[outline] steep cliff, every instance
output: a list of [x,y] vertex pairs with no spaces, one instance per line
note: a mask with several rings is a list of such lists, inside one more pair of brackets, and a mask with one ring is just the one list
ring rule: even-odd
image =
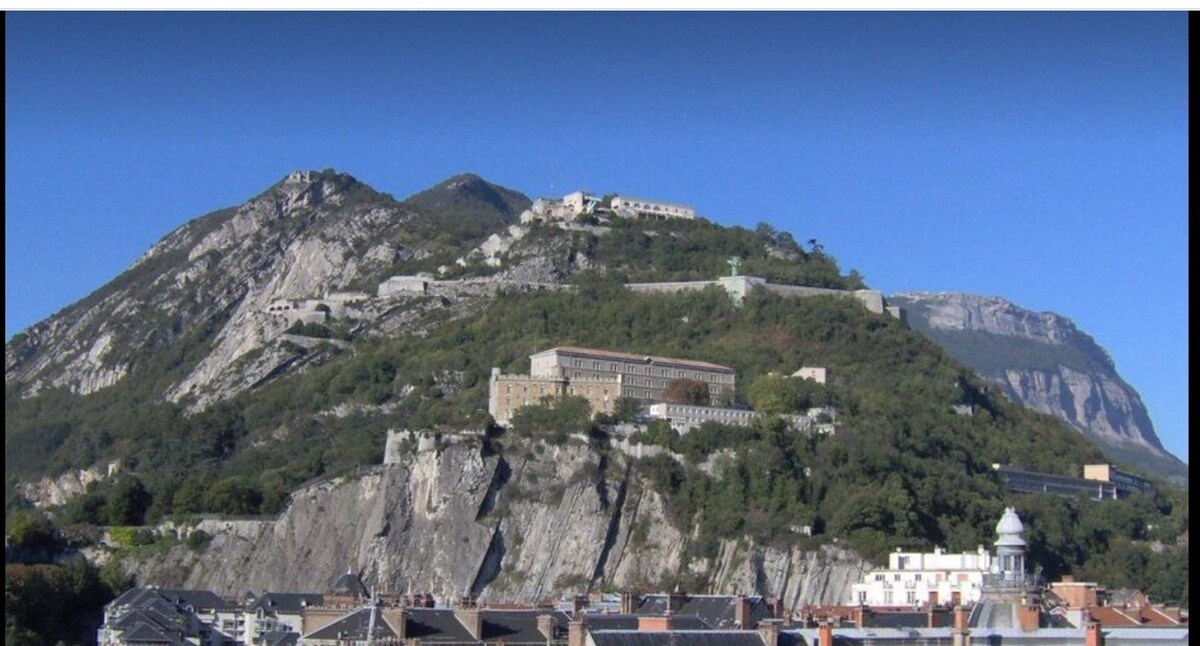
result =
[[723,543],[718,558],[685,561],[687,534],[674,529],[665,517],[663,499],[642,481],[622,456],[610,457],[577,440],[561,446],[530,443],[516,459],[482,455],[478,436],[462,435],[436,441],[427,436],[396,463],[366,469],[358,474],[309,485],[293,493],[289,507],[274,521],[204,520],[196,526],[214,536],[207,549],[199,553],[181,545],[168,552],[127,564],[143,584],[210,589],[227,595],[252,590],[321,590],[349,568],[360,574],[368,585],[386,590],[426,590],[445,600],[470,591],[484,599],[537,599],[565,592],[628,588],[651,589],[706,573],[714,591],[782,595],[787,605],[844,602],[851,584],[868,565],[853,554],[830,547],[809,551],[757,547],[747,541]]
[[1007,396],[1036,410],[1055,415],[1096,442],[1111,457],[1186,484],[1187,466],[1164,450],[1138,392],[1120,377],[1110,356],[1097,342],[1067,318],[1051,312],[1032,312],[1001,298],[955,293],[907,292],[891,296],[888,301],[907,308],[910,324],[986,378],[1002,385]]

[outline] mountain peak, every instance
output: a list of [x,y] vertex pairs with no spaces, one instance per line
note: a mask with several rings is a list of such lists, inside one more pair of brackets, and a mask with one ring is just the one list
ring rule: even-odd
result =
[[453,212],[466,217],[489,216],[498,212],[504,221],[512,223],[531,203],[530,199],[521,193],[487,181],[475,173],[460,173],[446,179],[431,188],[412,196],[406,200],[407,204],[420,210],[436,212]]

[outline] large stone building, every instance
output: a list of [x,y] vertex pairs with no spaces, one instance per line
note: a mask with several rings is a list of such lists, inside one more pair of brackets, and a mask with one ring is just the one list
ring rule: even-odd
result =
[[544,396],[553,399],[566,395],[584,396],[597,414],[614,412],[617,398],[627,397],[648,405],[660,401],[667,384],[676,379],[690,379],[707,383],[712,401],[720,401],[733,395],[735,387],[736,374],[732,368],[701,361],[565,346],[543,351],[530,356],[530,374],[504,376],[497,367],[493,369],[489,386],[489,412],[498,424],[507,424],[516,410],[522,406],[538,403]]

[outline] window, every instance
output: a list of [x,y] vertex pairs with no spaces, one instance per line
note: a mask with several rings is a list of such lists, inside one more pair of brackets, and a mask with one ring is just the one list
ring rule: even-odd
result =
[[877,573],[876,575],[875,573],[875,580],[878,581],[884,581],[885,579],[885,575],[881,573]]
[[893,579],[895,581],[900,581],[901,579],[901,575],[899,574],[894,574]]
[[884,591],[884,605],[893,605],[894,601],[893,591],[889,589]]
[[916,574],[915,575],[915,580],[917,581],[921,581],[922,579],[922,574],[918,573]]

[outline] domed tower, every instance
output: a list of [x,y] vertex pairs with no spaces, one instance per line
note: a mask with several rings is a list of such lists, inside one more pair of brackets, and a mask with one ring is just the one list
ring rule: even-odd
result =
[[1023,524],[1013,507],[1007,507],[996,527],[997,539],[994,543],[996,550],[997,557],[995,562],[997,571],[996,583],[1000,585],[1025,586],[1028,582],[1025,573],[1025,555],[1026,543],[1023,538]]
[[1035,578],[1025,573],[1025,561],[1026,543],[1023,537],[1024,527],[1014,508],[1008,506],[996,527],[997,539],[993,544],[996,549],[996,557],[993,561],[992,572],[984,576],[980,600],[972,610],[968,621],[971,628],[1003,629],[1035,629],[1044,622],[1040,608],[1041,594],[1035,583]]

